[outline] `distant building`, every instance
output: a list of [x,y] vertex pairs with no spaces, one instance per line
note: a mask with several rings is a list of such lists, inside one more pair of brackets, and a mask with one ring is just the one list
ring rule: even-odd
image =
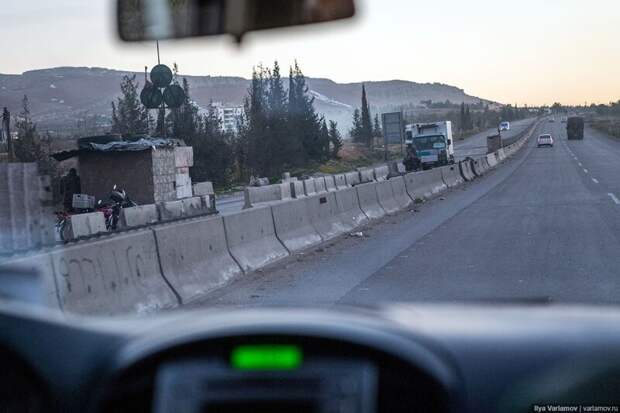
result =
[[238,124],[239,120],[243,114],[244,106],[225,106],[220,102],[211,102],[211,108],[214,109],[217,116],[220,119],[223,131],[227,132],[236,133],[238,132]]

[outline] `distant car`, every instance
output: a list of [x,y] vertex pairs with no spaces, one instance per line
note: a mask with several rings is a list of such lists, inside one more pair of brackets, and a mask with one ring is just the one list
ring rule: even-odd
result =
[[498,129],[500,130],[498,131],[509,131],[510,129],[510,123],[508,122],[501,122]]
[[554,123],[555,121],[555,119],[554,118],[550,118],[548,122],[550,123]]
[[537,141],[537,145],[538,147],[547,146],[553,147],[554,145],[554,141],[551,135],[549,134],[543,134],[538,137]]

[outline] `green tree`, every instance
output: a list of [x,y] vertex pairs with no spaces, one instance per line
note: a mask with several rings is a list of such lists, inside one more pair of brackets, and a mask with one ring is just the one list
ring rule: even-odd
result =
[[331,154],[332,158],[338,158],[338,154],[342,147],[343,143],[342,137],[338,129],[337,122],[333,121],[329,121],[329,139],[331,146]]
[[40,162],[44,157],[44,152],[42,148],[41,142],[36,125],[32,120],[28,98],[25,94],[22,100],[22,110],[16,123],[17,139],[14,143],[14,153],[16,158],[21,162]]
[[362,126],[360,110],[356,108],[353,113],[353,118],[352,127],[350,130],[350,135],[354,142],[358,142],[358,143],[362,142]]
[[373,130],[371,117],[369,105],[367,98],[365,86],[366,85],[362,84],[362,96],[361,119],[361,133],[360,140],[364,143],[370,147],[372,147]]
[[309,90],[304,76],[296,61],[294,67],[291,72],[289,87],[289,112],[290,130],[298,136],[301,143],[306,160],[312,160],[319,161],[326,158],[325,148],[321,142],[320,130],[321,128],[320,120],[314,109],[314,98],[309,95]]
[[373,137],[378,138],[382,137],[382,131],[379,119],[379,115],[377,114],[376,113],[374,118],[373,133]]
[[136,74],[123,76],[121,83],[121,94],[116,103],[112,102],[112,132],[121,134],[127,136],[142,134],[148,134],[148,120],[149,118],[147,109],[143,107],[140,101],[138,91],[139,84],[136,80]]

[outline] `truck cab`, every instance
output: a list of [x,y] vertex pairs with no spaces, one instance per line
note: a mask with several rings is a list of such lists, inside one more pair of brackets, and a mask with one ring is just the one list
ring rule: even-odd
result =
[[409,150],[414,150],[421,163],[422,169],[429,169],[433,167],[446,165],[454,163],[454,144],[452,136],[452,128],[451,121],[443,121],[432,123],[421,123],[406,125],[406,131],[405,142]]

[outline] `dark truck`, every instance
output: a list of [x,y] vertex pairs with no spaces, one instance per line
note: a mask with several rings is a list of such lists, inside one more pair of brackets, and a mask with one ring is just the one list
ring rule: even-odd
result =
[[584,136],[584,121],[582,117],[569,117],[567,121],[567,137],[569,140],[576,139],[582,140]]

